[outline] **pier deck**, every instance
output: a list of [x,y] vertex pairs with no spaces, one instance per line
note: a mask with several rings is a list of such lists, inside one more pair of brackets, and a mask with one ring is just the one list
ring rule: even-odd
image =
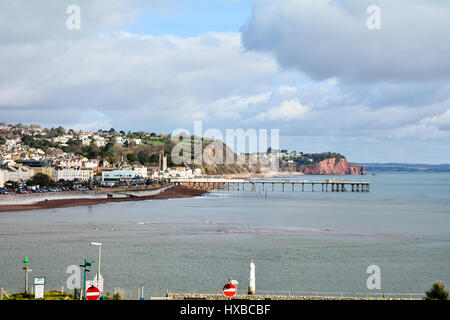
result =
[[251,191],[255,191],[257,185],[261,186],[264,191],[267,186],[271,186],[273,192],[275,189],[275,185],[282,185],[282,191],[285,191],[285,185],[291,186],[291,191],[295,191],[295,186],[301,185],[301,191],[305,191],[305,186],[311,186],[311,191],[317,191],[314,186],[322,186],[319,191],[328,192],[343,192],[347,191],[358,192],[370,192],[370,182],[366,181],[341,181],[335,180],[313,181],[303,180],[305,181],[293,180],[262,180],[240,179],[212,178],[171,178],[170,182],[176,185],[185,185],[192,188],[219,189],[245,191],[246,186],[251,188]]

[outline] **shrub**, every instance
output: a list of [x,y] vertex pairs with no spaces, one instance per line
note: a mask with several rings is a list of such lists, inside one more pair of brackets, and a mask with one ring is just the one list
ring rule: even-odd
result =
[[448,300],[449,294],[449,293],[445,288],[444,284],[440,282],[434,282],[432,286],[429,290],[425,292],[426,296],[425,299],[428,300]]

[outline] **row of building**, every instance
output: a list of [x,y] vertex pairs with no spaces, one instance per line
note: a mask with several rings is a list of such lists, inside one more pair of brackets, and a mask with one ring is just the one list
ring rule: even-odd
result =
[[127,181],[139,179],[146,179],[150,178],[155,180],[166,179],[173,177],[191,178],[202,175],[201,169],[189,169],[184,167],[164,168],[166,169],[141,166],[133,166],[121,168],[105,167],[96,167],[92,168],[84,167],[54,167],[40,161],[35,161],[24,164],[20,163],[10,164],[0,168],[0,188],[4,188],[6,182],[11,182],[24,183],[28,180],[32,179],[35,175],[39,173],[47,175],[54,181],[76,181],[80,182],[95,181],[107,183],[122,181]]

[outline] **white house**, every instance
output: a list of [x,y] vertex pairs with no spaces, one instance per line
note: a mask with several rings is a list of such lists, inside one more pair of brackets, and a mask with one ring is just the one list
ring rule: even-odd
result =
[[61,180],[70,181],[78,180],[79,181],[89,181],[89,179],[93,178],[95,172],[91,169],[79,168],[59,168],[53,170],[53,176],[56,180],[57,181]]
[[4,186],[5,180],[6,182],[5,177],[5,170],[1,169],[0,170],[0,188],[3,188]]

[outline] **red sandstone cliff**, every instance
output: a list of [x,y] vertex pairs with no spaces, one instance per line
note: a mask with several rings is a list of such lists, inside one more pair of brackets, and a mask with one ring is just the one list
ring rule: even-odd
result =
[[365,170],[363,166],[352,164],[347,162],[346,158],[341,158],[337,163],[335,158],[329,158],[318,163],[311,165],[304,165],[297,167],[297,171],[306,174],[313,174],[332,175],[336,174],[337,175],[361,175],[365,174]]

